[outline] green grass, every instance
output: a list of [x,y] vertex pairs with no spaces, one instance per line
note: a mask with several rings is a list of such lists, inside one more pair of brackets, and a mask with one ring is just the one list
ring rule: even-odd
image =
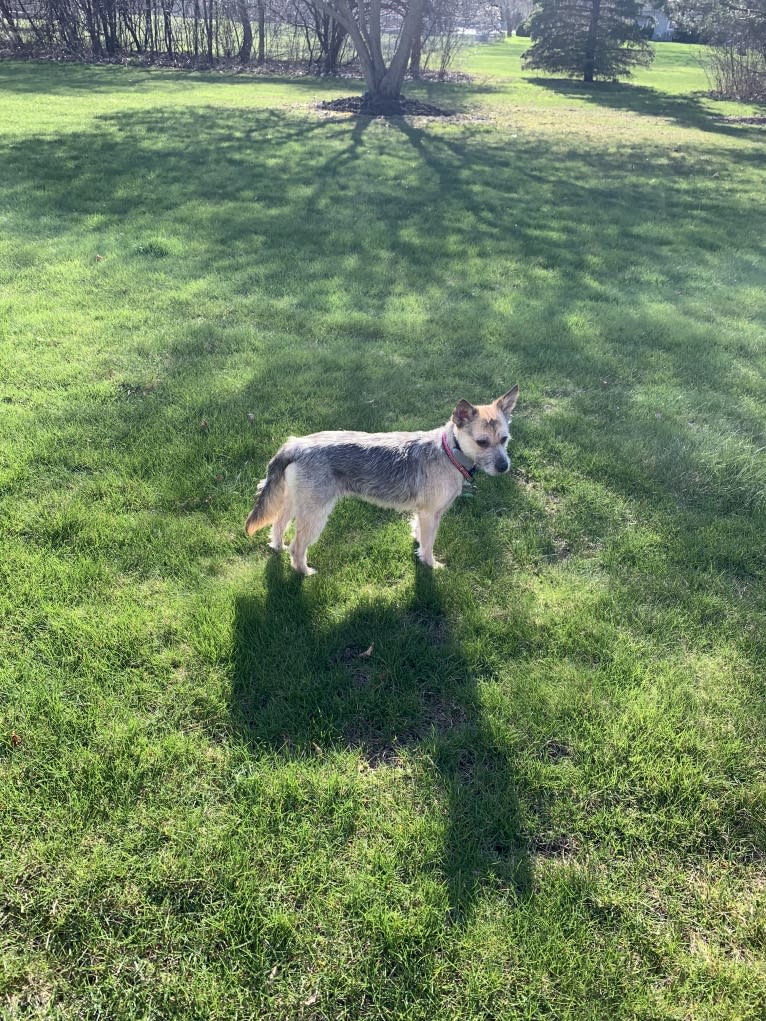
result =
[[[16,1018],[380,1019],[761,1019],[766,1011],[766,631],[766,394],[763,128],[722,123],[709,99],[693,48],[659,46],[656,64],[632,85],[591,87],[521,76],[519,40],[468,53],[474,84],[409,90],[482,116],[459,123],[358,121],[312,111],[313,96],[347,94],[350,83],[287,82],[106,67],[0,63],[0,890],[0,1013]],[[444,519],[435,550],[449,567],[435,576],[416,570],[406,521],[356,502],[339,506],[310,559],[321,573],[303,582],[241,529],[268,457],[288,434],[327,428],[425,428],[445,420],[459,396],[485,401],[517,381],[522,395],[511,438],[515,478],[486,479]]]

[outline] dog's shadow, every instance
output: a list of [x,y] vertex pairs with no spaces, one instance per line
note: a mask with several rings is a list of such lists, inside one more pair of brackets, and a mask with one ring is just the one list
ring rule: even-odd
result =
[[363,769],[396,769],[403,757],[415,762],[419,773],[425,771],[445,814],[439,861],[426,865],[447,888],[452,915],[466,916],[481,885],[489,880],[523,897],[529,892],[531,879],[516,776],[508,749],[483,717],[474,674],[463,655],[454,620],[450,620],[440,593],[447,580],[417,564],[411,596],[404,605],[381,601],[367,603],[346,615],[338,611],[317,577],[307,582],[290,569],[285,558],[275,555],[268,560],[265,575],[266,595],[239,598],[236,605],[231,710],[235,727],[253,755],[312,756],[357,748]]

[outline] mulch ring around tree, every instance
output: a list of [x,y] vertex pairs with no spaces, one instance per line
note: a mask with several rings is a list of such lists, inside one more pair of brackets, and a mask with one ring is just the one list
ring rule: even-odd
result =
[[455,118],[460,116],[456,112],[443,109],[426,103],[401,96],[398,100],[390,102],[385,108],[377,108],[371,107],[365,95],[346,97],[320,102],[317,106],[323,110],[348,113],[366,116],[398,116],[443,117]]

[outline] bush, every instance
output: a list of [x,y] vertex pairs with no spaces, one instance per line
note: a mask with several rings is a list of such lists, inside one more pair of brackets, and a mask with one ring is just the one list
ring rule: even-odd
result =
[[727,44],[711,48],[706,70],[714,93],[721,97],[748,102],[766,102],[766,54],[757,49]]
[[696,28],[686,28],[677,26],[673,28],[672,42],[691,44],[700,44],[706,41],[701,30]]

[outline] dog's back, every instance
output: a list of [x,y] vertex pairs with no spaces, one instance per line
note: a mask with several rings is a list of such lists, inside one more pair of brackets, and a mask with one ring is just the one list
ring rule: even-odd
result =
[[351,495],[388,507],[410,510],[417,504],[418,498],[428,487],[434,472],[443,467],[439,453],[439,429],[428,432],[369,433],[349,431],[327,431],[288,441],[282,450],[293,466],[296,483],[312,492],[313,497],[321,501]]

